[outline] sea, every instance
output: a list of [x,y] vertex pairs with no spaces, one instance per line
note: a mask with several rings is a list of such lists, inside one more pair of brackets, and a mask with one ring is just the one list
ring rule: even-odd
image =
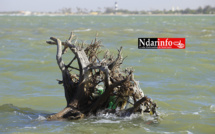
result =
[[[69,16],[11,16],[0,16],[0,133],[24,133],[28,134],[49,133],[102,134],[140,134],[144,133],[161,134],[191,134],[206,133],[211,134],[215,133],[215,15],[172,15],[164,16],[160,15],[146,16],[128,16],[124,15],[118,16],[111,15],[107,16],[87,16],[83,15]],[[117,57],[117,49],[123,47],[123,56],[127,57],[124,61],[122,68],[131,67],[135,70],[134,75],[145,95],[151,98],[157,103],[158,107],[157,111],[158,117],[147,115],[132,114],[130,117],[118,117],[112,114],[100,114],[79,120],[70,121],[66,120],[48,121],[44,118],[51,114],[56,113],[63,109],[66,105],[64,94],[63,86],[58,84],[57,79],[62,79],[61,73],[57,65],[56,58],[56,46],[45,44],[50,37],[56,37],[66,42],[72,30],[78,39],[78,42],[90,43],[98,34],[97,39],[102,41],[102,50],[108,50]],[[186,49],[138,49],[138,38],[186,38]],[[68,52],[63,57],[67,64],[73,57],[72,53]]]

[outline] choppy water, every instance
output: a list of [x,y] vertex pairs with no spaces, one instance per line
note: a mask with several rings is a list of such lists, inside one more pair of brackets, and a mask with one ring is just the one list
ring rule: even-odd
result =
[[[30,133],[136,133],[214,133],[215,131],[215,16],[58,16],[49,17],[47,16],[0,16],[0,132],[9,133],[23,132]],[[124,62],[124,67],[131,66],[135,69],[135,78],[139,80],[144,93],[155,100],[159,106],[160,119],[155,119],[147,115],[141,116],[137,115],[127,118],[118,118],[112,115],[102,115],[78,121],[46,121],[44,117],[52,113],[60,111],[66,105],[62,86],[57,84],[56,79],[61,79],[61,74],[57,66],[55,59],[56,47],[46,45],[45,41],[51,36],[57,37],[63,40],[67,39],[70,31],[74,31],[77,36],[81,39],[90,42],[98,32],[104,46],[115,53],[117,48],[123,45],[124,49],[123,54],[129,56]],[[186,37],[186,50],[137,50],[137,37]]]

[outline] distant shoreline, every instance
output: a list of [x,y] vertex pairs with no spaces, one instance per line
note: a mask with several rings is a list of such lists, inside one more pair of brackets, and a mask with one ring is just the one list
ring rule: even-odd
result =
[[96,15],[88,14],[28,14],[30,15],[26,14],[4,14],[0,13],[0,16],[39,16],[37,17],[42,16],[51,16],[49,17],[56,16],[215,16],[215,14],[100,14]]
[[191,8],[181,9],[172,7],[172,9],[168,10],[165,9],[161,10],[152,10],[148,11],[144,10],[137,10],[119,9],[118,9],[115,4],[115,8],[113,7],[106,7],[105,6],[104,11],[100,8],[96,10],[90,10],[90,11],[85,8],[84,9],[77,7],[77,11],[72,11],[72,8],[63,8],[53,12],[53,11],[46,12],[42,11],[28,11],[24,10],[8,11],[0,11],[0,15],[3,16],[3,15],[12,16],[214,16],[215,14],[215,7],[213,7],[209,5],[207,5],[203,7],[199,7],[196,9],[189,9]]

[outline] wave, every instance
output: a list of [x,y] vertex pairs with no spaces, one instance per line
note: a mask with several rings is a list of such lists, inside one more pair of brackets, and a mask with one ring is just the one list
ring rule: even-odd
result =
[[[152,132],[156,132],[152,129],[151,130],[149,126],[157,126],[159,123],[155,117],[151,116],[148,114],[144,114],[143,116],[140,114],[133,114],[129,117],[119,117],[114,114],[102,114],[102,112],[96,116],[90,116],[87,118],[80,120],[74,120],[70,121],[66,120],[52,121],[48,121],[44,118],[53,113],[42,111],[34,110],[34,109],[15,106],[12,104],[5,104],[1,106],[0,107],[0,134],[1,132],[8,133],[14,133],[18,132],[29,133],[40,132],[45,133],[50,132],[50,128],[53,133],[60,133],[71,132],[71,130],[74,134],[75,132],[79,133],[84,131],[88,132],[90,127],[93,132],[106,131],[104,130],[105,126],[109,126],[113,129],[117,131],[122,131],[122,132],[133,128],[137,128],[147,130]],[[86,127],[85,128],[84,130],[82,126]]]
[[[46,117],[54,113],[52,113],[45,111],[34,110],[30,108],[26,107],[21,107],[15,106],[12,104],[4,104],[0,106],[0,114],[6,113],[10,113],[15,115],[25,117],[31,120],[46,120],[45,116]],[[88,117],[87,119],[100,119],[97,121],[102,122],[104,119],[104,122],[108,121],[106,119],[110,120],[111,123],[111,120],[129,120],[142,119],[144,121],[148,121],[150,120],[154,121],[158,119],[158,118],[154,116],[150,116],[148,113],[140,114],[132,114],[131,116],[127,117],[120,117],[115,114],[109,113],[105,113],[104,115],[104,110],[103,110],[99,112],[98,112],[97,116],[95,116],[93,115]],[[118,121],[115,122],[118,123]],[[159,112],[158,114],[160,114]]]
[[[104,113],[105,110],[101,110],[103,111],[99,111],[96,116],[92,115],[87,118],[91,124],[92,123],[97,124],[97,123],[102,124],[106,124],[110,123],[111,124],[115,124],[129,122],[134,122],[132,121],[136,122],[137,121],[143,123],[148,124],[148,123],[152,125],[154,124],[154,125],[159,123],[161,119],[160,116],[152,116],[148,113],[142,113],[144,114],[137,113],[129,115],[131,116],[125,117],[120,117],[115,114],[109,113]],[[159,111],[158,114],[160,114]]]
[[5,113],[9,113],[6,115],[11,116],[18,116],[18,118],[25,118],[27,120],[35,120],[39,121],[42,120],[46,120],[46,116],[51,115],[49,114],[53,114],[52,113],[44,111],[33,110],[33,109],[25,107],[26,108],[22,107],[15,106],[12,104],[2,104],[4,105],[0,106],[0,115],[4,115]]

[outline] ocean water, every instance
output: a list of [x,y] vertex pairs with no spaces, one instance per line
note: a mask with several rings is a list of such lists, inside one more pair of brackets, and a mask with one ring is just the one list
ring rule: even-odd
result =
[[[114,133],[118,134],[143,133],[178,133],[182,134],[203,133],[215,133],[215,16],[0,16],[0,133],[90,133]],[[101,115],[76,121],[46,121],[44,117],[62,110],[66,104],[62,86],[57,84],[56,79],[61,79],[61,73],[57,66],[55,58],[56,50],[56,46],[49,46],[44,42],[52,36],[59,38],[63,41],[67,39],[71,30],[75,33],[80,41],[84,41],[89,44],[97,32],[105,50],[109,49],[112,53],[116,53],[118,47],[123,46],[123,56],[128,56],[124,62],[123,67],[133,67],[135,70],[135,79],[140,81],[140,85],[145,94],[153,99],[158,105],[159,119],[145,114],[142,116],[133,114],[131,117],[121,118],[111,115]],[[182,50],[140,50],[137,46],[137,37],[182,37],[186,38],[186,49]],[[64,56],[66,63],[73,57],[70,52]]]

